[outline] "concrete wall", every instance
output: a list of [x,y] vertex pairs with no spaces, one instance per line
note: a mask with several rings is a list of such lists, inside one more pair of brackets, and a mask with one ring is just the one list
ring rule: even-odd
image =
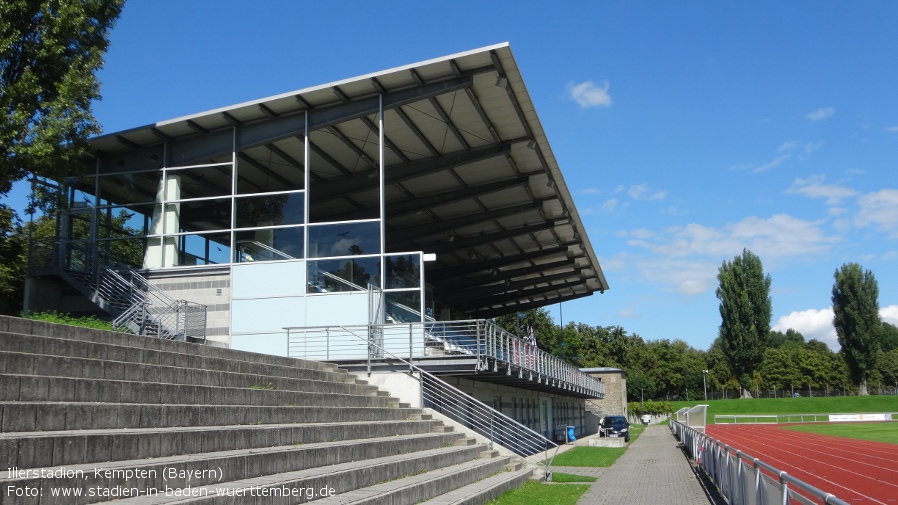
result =
[[230,277],[227,269],[206,269],[187,270],[151,271],[144,274],[152,284],[161,289],[169,296],[177,300],[185,300],[207,306],[207,340],[229,346],[230,342],[229,336],[230,332],[229,324],[230,316]]
[[591,376],[602,380],[605,386],[605,395],[604,399],[595,399],[589,401],[592,403],[599,406],[603,414],[608,415],[619,415],[628,416],[627,402],[626,373],[620,370],[615,371],[601,372],[585,372]]

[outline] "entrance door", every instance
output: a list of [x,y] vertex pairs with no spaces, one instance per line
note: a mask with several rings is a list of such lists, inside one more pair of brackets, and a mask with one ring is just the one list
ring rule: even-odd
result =
[[545,437],[551,440],[554,429],[554,424],[552,416],[552,403],[550,398],[540,398],[540,409],[539,413],[540,421],[540,431]]

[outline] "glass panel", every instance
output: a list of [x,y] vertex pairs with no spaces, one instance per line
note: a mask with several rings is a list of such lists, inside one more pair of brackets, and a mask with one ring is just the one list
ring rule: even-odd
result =
[[125,205],[135,203],[156,201],[161,179],[161,170],[152,172],[141,172],[102,176],[99,178],[101,205]]
[[303,257],[304,227],[292,227],[290,228],[276,228],[241,231],[236,233],[236,257],[234,262],[270,261],[294,259]]
[[194,265],[225,264],[230,262],[230,233],[214,233],[212,234],[195,234],[183,235],[179,237],[179,265]]
[[249,148],[238,153],[237,168],[238,177],[237,184],[237,194],[279,192],[305,189],[305,175],[303,167],[305,146],[302,139],[294,137],[289,137],[270,144]]
[[[123,264],[129,267],[138,269],[143,267],[146,247],[148,242],[147,238],[125,238],[121,239],[106,240],[99,243],[99,245],[107,256],[110,259],[117,263]],[[151,239],[157,243],[159,239]]]
[[99,238],[133,237],[146,235],[149,229],[150,218],[155,207],[152,203],[125,207],[110,207],[100,209],[99,229],[98,234]]
[[314,293],[348,291],[366,291],[369,283],[379,286],[379,257],[365,257],[363,258],[355,258],[313,261],[308,261],[308,293]]
[[414,254],[402,255],[385,256],[386,277],[387,281],[384,289],[409,288],[420,287],[420,255]]
[[81,211],[77,213],[69,213],[69,227],[67,231],[67,240],[91,240],[91,223],[93,210],[87,212]]
[[[378,137],[359,120],[337,125],[334,129],[327,128],[311,132],[309,139],[312,145],[310,156],[309,221],[318,223],[342,220],[376,219],[380,217],[378,161],[377,149]],[[346,142],[352,142],[357,149],[348,148]],[[365,203],[360,203],[361,196]]]
[[393,291],[385,292],[385,306],[387,322],[395,322],[399,323],[410,322],[421,322],[420,305],[421,295],[420,290],[415,290],[411,291]]
[[189,231],[222,230],[231,228],[231,198],[222,198],[220,199],[184,202],[177,204],[180,208],[179,215],[179,222],[174,224],[177,228],[171,228],[166,224],[166,233],[181,231]]
[[353,255],[376,254],[380,252],[379,222],[352,222],[339,224],[313,226],[309,228],[309,257],[328,257]]
[[295,193],[242,197],[236,199],[236,228],[265,226],[300,224],[304,224],[304,192]]
[[[167,200],[200,198],[231,195],[231,163],[207,166],[198,166],[168,171],[167,176],[169,192]],[[173,184],[178,184],[176,188]]]

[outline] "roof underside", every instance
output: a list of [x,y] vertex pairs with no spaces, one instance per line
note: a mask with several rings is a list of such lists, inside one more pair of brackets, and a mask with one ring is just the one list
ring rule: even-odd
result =
[[302,187],[307,116],[311,155],[310,219],[315,222],[376,218],[379,213],[377,180],[379,176],[378,103],[382,96],[385,112],[385,194],[387,252],[423,251],[436,254],[437,261],[425,263],[426,281],[434,287],[435,299],[470,317],[489,317],[586,296],[609,288],[507,43],[98,137],[91,142],[102,162],[120,167],[149,159],[160,167],[177,157],[178,164],[228,160],[236,146],[242,182],[258,188],[281,185],[283,190]]

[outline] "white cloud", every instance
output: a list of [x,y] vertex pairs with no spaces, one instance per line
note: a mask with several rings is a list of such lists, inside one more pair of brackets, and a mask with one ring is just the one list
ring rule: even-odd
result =
[[825,177],[824,175],[813,175],[805,179],[799,178],[795,179],[790,187],[785,192],[789,194],[801,194],[813,198],[826,198],[827,204],[832,206],[840,204],[843,199],[852,197],[856,195],[857,191],[843,186],[823,184]]
[[604,213],[610,213],[614,212],[617,208],[619,203],[617,199],[612,198],[604,202],[599,210]]
[[568,90],[569,96],[583,108],[595,107],[597,106],[608,107],[613,103],[608,91],[611,85],[605,80],[602,86],[597,86],[593,81],[587,81],[577,84],[568,84]]
[[785,214],[779,214],[766,218],[751,217],[717,228],[695,223],[671,227],[659,232],[643,229],[635,229],[618,233],[631,248],[645,250],[649,254],[643,255],[634,254],[627,256],[627,267],[644,283],[666,285],[669,289],[687,295],[697,295],[716,287],[718,269],[722,261],[731,259],[747,248],[762,258],[767,270],[771,264],[781,263],[784,258],[817,256],[828,251],[835,238],[827,236],[822,229],[823,222],[811,222],[795,218]]
[[785,333],[790,328],[802,334],[807,341],[813,339],[819,340],[827,344],[830,349],[837,352],[840,348],[835,330],[832,323],[833,319],[833,309],[829,307],[824,309],[810,309],[803,311],[794,311],[789,314],[778,319],[771,329]]
[[777,150],[779,152],[785,151],[793,149],[799,145],[799,141],[795,140],[791,140],[793,141],[787,141],[782,144]]
[[754,168],[753,173],[758,173],[766,171],[775,168],[780,165],[787,160],[793,156],[790,154],[784,154],[779,156],[772,161]]
[[835,114],[835,108],[831,107],[823,107],[816,110],[807,114],[806,116],[809,120],[814,121],[825,119],[831,117]]
[[635,200],[660,200],[665,198],[667,192],[662,190],[652,190],[645,184],[641,184],[639,185],[633,185],[628,189],[627,194]]
[[883,321],[894,325],[898,325],[898,305],[891,305],[886,307],[882,307],[879,312],[881,317]]
[[824,141],[817,141],[815,142],[809,142],[805,145],[804,149],[806,154],[810,154],[819,149],[824,145]]
[[855,224],[860,227],[865,227],[871,225],[875,226],[881,231],[886,233],[893,238],[898,238],[898,189],[883,189],[876,192],[866,194],[858,198],[859,211],[855,217]]
[[898,133],[898,126],[891,126],[886,128],[886,131],[894,133]]
[[631,308],[627,308],[622,310],[618,312],[618,316],[625,318],[637,318],[641,317],[641,314],[637,313],[635,309]]
[[746,247],[764,259],[772,259],[790,256],[800,256],[825,252],[833,240],[825,235],[819,222],[811,222],[795,218],[785,214],[778,214],[768,218],[748,217],[738,222],[730,223],[719,229],[693,223],[680,227],[672,227],[666,230],[667,243],[650,244],[648,248],[657,253],[672,257],[683,257],[699,255],[727,259],[740,253]]
[[[824,309],[810,309],[802,311],[794,311],[789,314],[778,319],[771,329],[775,331],[784,332],[790,328],[802,334],[806,340],[816,339],[825,343],[834,351],[839,351],[840,347],[835,329],[832,323],[834,314],[831,306]],[[881,319],[885,322],[898,325],[898,305],[891,305],[886,307],[882,307],[879,312]]]

